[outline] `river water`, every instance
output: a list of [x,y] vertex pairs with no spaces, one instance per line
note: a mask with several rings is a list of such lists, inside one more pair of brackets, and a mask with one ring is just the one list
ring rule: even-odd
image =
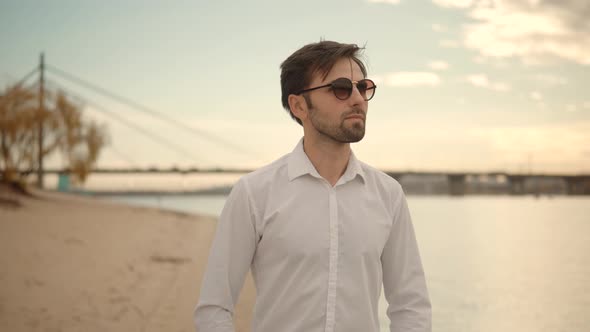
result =
[[[576,197],[549,197],[471,196],[464,197],[426,196],[409,196],[408,200],[420,248],[433,307],[433,332],[488,332],[507,331],[534,332],[551,331],[590,332],[590,198]],[[200,214],[219,215],[225,201],[225,196],[112,196],[111,199],[132,204],[144,205]],[[381,298],[380,317],[382,331],[388,331],[388,319],[385,313],[386,301]]]

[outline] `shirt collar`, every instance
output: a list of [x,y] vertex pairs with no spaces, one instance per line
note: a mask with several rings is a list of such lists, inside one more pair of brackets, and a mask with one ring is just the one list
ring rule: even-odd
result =
[[[322,178],[313,165],[306,154],[303,148],[303,138],[302,138],[291,153],[288,162],[288,172],[289,182],[303,175],[308,174],[317,178]],[[365,179],[365,174],[358,160],[351,150],[351,153],[346,171],[339,180],[337,184],[345,183],[354,179],[358,174],[364,182]]]

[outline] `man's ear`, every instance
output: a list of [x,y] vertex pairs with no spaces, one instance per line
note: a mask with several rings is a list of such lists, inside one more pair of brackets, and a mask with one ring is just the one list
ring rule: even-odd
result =
[[302,121],[307,118],[308,114],[308,110],[307,105],[303,96],[291,94],[288,98],[288,101],[290,109],[294,116],[298,118],[298,119]]

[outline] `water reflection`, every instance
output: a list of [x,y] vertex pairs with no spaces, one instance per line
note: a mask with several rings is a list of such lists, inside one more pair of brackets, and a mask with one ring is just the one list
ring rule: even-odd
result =
[[590,240],[590,200],[573,198],[537,199],[526,197],[471,197],[456,199],[439,197],[433,198],[416,197],[410,200],[429,283],[433,304],[434,331],[585,331],[590,324]]
[[[508,331],[531,332],[550,331],[586,332],[590,326],[590,199],[570,197],[547,198],[517,197],[482,197],[472,196],[463,198],[410,196],[408,200],[413,217],[433,304],[433,332],[485,332]],[[185,211],[218,215],[226,198],[222,196],[163,196],[158,203],[161,207]],[[388,331],[388,320],[385,314],[386,301],[380,298],[380,317],[382,331]],[[152,197],[120,198],[138,204],[155,205],[156,199]]]

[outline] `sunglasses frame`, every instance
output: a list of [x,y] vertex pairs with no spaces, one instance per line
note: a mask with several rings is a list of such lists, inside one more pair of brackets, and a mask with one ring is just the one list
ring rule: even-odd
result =
[[[322,88],[329,87],[333,88],[332,92],[336,98],[340,100],[344,100],[348,99],[352,95],[353,89],[353,85],[357,85],[357,91],[358,89],[358,83],[364,81],[369,81],[374,85],[371,87],[366,89],[365,92],[369,90],[374,90],[370,98],[366,99],[363,97],[364,100],[367,101],[371,100],[375,94],[377,85],[375,84],[373,80],[369,79],[363,79],[359,81],[353,81],[345,77],[341,77],[336,79],[328,84],[320,86],[302,90],[296,93],[297,96],[303,93],[308,92]],[[339,98],[336,93],[333,86],[337,80],[347,80],[351,83],[351,87],[345,99]]]

